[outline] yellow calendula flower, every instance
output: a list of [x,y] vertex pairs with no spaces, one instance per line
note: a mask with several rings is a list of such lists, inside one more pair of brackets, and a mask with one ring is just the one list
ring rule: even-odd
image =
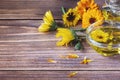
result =
[[91,9],[89,10],[83,14],[82,24],[82,28],[86,28],[92,24],[95,23],[94,25],[97,26],[102,24],[104,20],[104,18],[101,11],[97,9]]
[[77,3],[77,7],[76,8],[79,14],[82,15],[83,15],[83,13],[87,11],[89,9],[98,9],[98,5],[93,1],[95,0],[81,0]]
[[109,34],[105,32],[100,29],[96,29],[98,30],[94,30],[93,33],[92,31],[90,35],[92,39],[98,42],[107,42],[107,41],[109,38]]
[[76,10],[77,9],[69,9],[67,13],[66,11],[65,15],[64,13],[62,17],[63,17],[63,21],[65,25],[65,26],[70,27],[75,26],[81,17],[80,16]]
[[40,32],[44,32],[52,30],[55,30],[56,28],[56,24],[53,18],[53,16],[50,10],[46,12],[44,18],[43,16],[43,20],[44,22],[39,26],[38,31]]
[[62,28],[58,28],[57,30],[58,32],[56,34],[57,39],[58,37],[62,37],[62,39],[56,43],[57,46],[61,46],[66,45],[66,47],[68,43],[75,39],[74,35],[73,35],[71,30],[70,29]]

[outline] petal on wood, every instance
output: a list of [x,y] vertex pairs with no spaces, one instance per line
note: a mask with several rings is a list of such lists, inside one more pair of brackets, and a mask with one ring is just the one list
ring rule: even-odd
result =
[[85,56],[83,60],[84,61],[79,62],[82,64],[87,64],[93,60],[89,59]]
[[52,59],[48,59],[47,61],[51,63],[56,63],[58,62]]
[[69,77],[75,77],[73,76],[77,75],[78,72],[76,70],[75,72],[71,72],[68,76]]
[[61,58],[68,59],[74,59],[79,58],[79,55],[75,54],[67,54],[69,55],[61,56],[60,55]]

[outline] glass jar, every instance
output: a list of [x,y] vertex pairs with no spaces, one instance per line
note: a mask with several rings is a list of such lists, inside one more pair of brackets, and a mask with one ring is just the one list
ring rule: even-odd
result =
[[86,38],[88,43],[89,43],[92,48],[100,54],[104,56],[111,56],[120,54],[120,23],[105,22],[100,26],[94,26],[94,24],[90,25],[90,27],[88,27],[87,32]]
[[117,16],[120,16],[120,0],[105,0],[106,7],[105,5],[106,8],[107,6],[108,11],[109,11]]

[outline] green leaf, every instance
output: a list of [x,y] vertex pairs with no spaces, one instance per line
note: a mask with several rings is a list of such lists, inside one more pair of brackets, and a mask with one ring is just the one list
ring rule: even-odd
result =
[[55,31],[57,28],[57,23],[55,21],[53,22],[52,23],[50,30],[51,31]]
[[72,33],[75,38],[75,40],[78,40],[78,37],[75,31],[76,30],[70,29]]
[[80,50],[82,47],[80,42],[78,42],[75,46],[75,50]]
[[62,6],[61,9],[63,14],[67,13],[66,12],[65,8]]

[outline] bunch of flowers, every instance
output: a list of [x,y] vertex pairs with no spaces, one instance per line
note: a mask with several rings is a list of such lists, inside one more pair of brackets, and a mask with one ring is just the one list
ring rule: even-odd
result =
[[[85,30],[92,24],[95,23],[94,25],[96,26],[101,25],[104,21],[105,20],[113,19],[115,20],[114,16],[113,18],[112,16],[109,12],[105,10],[101,10],[97,4],[94,0],[80,0],[75,7],[76,8],[70,8],[67,10],[63,7],[61,8],[63,13],[62,18],[64,26],[60,27],[54,19],[54,18],[51,11],[50,10],[46,12],[43,18],[43,23],[39,26],[38,31],[40,32],[57,31],[56,36],[56,38],[62,37],[62,39],[55,44],[58,46],[66,46],[70,45],[74,46],[76,50],[84,49],[83,48],[82,42],[85,38],[85,35],[81,35],[76,33],[79,32],[83,32],[81,33],[85,34]],[[94,37],[96,34],[91,35],[97,40],[99,40],[99,37]],[[79,28],[78,26],[76,30],[76,26],[78,25],[79,25]],[[98,31],[98,33],[103,33],[100,31]],[[104,42],[106,40],[105,38]],[[96,31],[95,33],[97,33]],[[106,35],[107,37],[107,34]]]

